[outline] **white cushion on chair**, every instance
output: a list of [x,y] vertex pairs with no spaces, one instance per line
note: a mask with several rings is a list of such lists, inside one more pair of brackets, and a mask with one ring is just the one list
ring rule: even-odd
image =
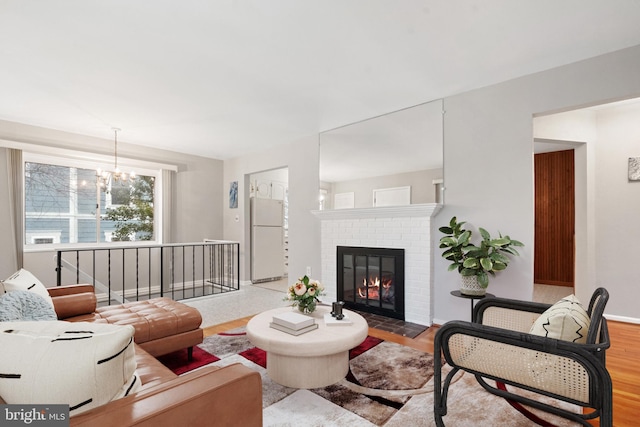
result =
[[530,330],[531,334],[578,343],[586,343],[587,334],[590,324],[590,319],[585,309],[574,295],[569,295],[554,304],[548,309],[535,321]]

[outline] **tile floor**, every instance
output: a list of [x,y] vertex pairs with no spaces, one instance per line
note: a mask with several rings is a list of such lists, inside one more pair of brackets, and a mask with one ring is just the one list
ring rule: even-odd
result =
[[369,326],[376,329],[382,330],[411,338],[414,338],[428,328],[426,326],[387,317],[375,314],[368,313],[356,310],[354,310],[365,318]]
[[556,286],[550,285],[535,284],[534,287],[533,301],[546,303],[553,304],[558,301],[564,297],[569,295],[573,293],[574,291],[573,287]]

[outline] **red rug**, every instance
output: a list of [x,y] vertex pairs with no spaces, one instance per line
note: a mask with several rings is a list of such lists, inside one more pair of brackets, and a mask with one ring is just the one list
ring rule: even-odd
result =
[[157,358],[160,362],[172,370],[175,374],[179,375],[220,360],[221,359],[197,346],[193,350],[193,357],[191,361],[188,360],[188,354],[187,349],[180,350]]

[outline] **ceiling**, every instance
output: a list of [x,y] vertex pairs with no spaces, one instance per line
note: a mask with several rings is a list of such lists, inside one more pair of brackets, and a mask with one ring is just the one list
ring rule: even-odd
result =
[[620,49],[640,44],[640,2],[634,0],[327,0],[56,0],[0,0],[0,119],[112,139],[114,126],[120,128],[119,141],[222,159],[233,158],[381,114]]

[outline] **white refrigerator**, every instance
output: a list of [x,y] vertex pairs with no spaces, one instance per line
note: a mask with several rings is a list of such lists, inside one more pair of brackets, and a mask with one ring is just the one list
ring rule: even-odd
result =
[[284,275],[284,230],[283,226],[284,220],[283,201],[279,200],[256,198],[250,198],[251,239],[251,281],[255,283],[279,278]]

